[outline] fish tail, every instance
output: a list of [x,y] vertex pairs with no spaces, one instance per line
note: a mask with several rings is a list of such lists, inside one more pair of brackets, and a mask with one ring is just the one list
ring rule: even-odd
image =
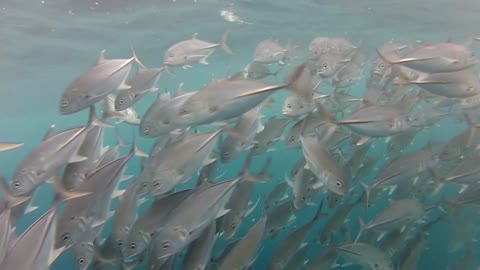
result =
[[435,182],[434,185],[433,191],[432,192],[432,196],[433,196],[437,195],[442,188],[445,182],[445,178],[439,175],[438,171],[435,169],[430,167],[428,169],[430,173],[433,177]]
[[138,148],[136,142],[135,130],[133,128],[132,130],[132,134],[133,132],[131,147],[130,154],[133,156],[141,157],[146,158],[149,156],[148,154]]
[[358,243],[357,242],[363,233],[366,229],[366,225],[365,224],[361,217],[358,217],[359,224],[359,228],[360,228],[358,233],[354,241],[354,243]]
[[123,147],[130,146],[130,144],[126,143],[121,137],[117,127],[115,127],[115,136],[117,143],[120,147]]
[[62,180],[62,179],[59,174],[56,174],[53,178],[54,191],[55,195],[54,196],[54,200],[53,204],[56,205],[62,201],[68,201],[77,198],[89,195],[92,193],[90,192],[75,192],[67,191],[64,186]]
[[[93,105],[91,105],[89,109],[89,118],[88,125],[91,126],[98,126],[102,127],[113,128],[113,126],[101,120],[100,120],[96,117],[96,113],[95,106]],[[106,110],[104,108],[104,114]]]
[[227,29],[222,36],[220,43],[220,47],[227,53],[229,54],[233,54],[232,50],[231,50],[227,44],[228,34],[229,36],[229,32]]
[[367,185],[362,182],[360,182],[360,184],[363,188],[365,192],[365,210],[368,211],[369,204],[370,198],[370,194],[371,190],[375,187],[373,186],[371,187]]
[[146,69],[146,68],[143,64],[139,59],[136,54],[132,43],[130,39],[130,45],[133,57],[135,61],[141,68]]

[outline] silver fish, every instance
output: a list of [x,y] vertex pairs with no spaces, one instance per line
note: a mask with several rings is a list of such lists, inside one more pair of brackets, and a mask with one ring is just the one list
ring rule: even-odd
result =
[[87,133],[83,142],[78,151],[78,155],[88,158],[86,160],[78,162],[68,164],[65,169],[62,180],[67,190],[76,188],[83,182],[85,181],[86,175],[93,167],[100,157],[100,151],[103,150],[103,127],[95,126],[89,131]]
[[[180,128],[184,128],[186,126],[177,121],[177,110],[196,92],[190,92],[183,94],[179,89],[171,100],[167,94],[159,94],[155,102],[150,107],[144,115],[140,124],[140,135],[144,137],[156,137],[166,135],[171,132]],[[182,88],[181,84],[178,88]]]
[[226,31],[222,37],[221,41],[217,44],[211,43],[197,39],[197,33],[195,33],[191,39],[179,42],[173,45],[166,50],[163,61],[164,66],[169,67],[178,66],[182,66],[186,69],[190,64],[198,63],[206,65],[208,64],[207,59],[213,52],[216,48],[221,47],[226,53],[231,54],[233,53],[226,43],[228,35],[228,31]]
[[373,219],[365,225],[360,217],[360,230],[357,236],[357,241],[362,233],[367,230],[374,230],[386,233],[387,232],[397,228],[404,227],[419,220],[423,217],[424,213],[424,206],[418,201],[414,199],[403,199],[393,203],[381,212]]
[[139,125],[141,121],[140,118],[139,114],[135,111],[133,107],[128,108],[122,111],[118,111],[118,112],[114,110],[114,105],[116,97],[114,94],[110,94],[105,97],[103,104],[103,110],[102,114],[103,118],[107,118],[118,119],[119,123],[124,122],[133,125]]
[[267,39],[260,42],[255,49],[253,60],[255,62],[265,64],[277,63],[280,65],[284,65],[291,57],[292,51],[293,49],[290,43],[285,47],[281,46],[277,41]]
[[218,184],[197,187],[197,189],[173,210],[173,214],[155,236],[154,255],[158,259],[162,259],[179,252],[189,244],[200,236],[201,232],[212,222],[218,217],[225,215],[229,211],[224,208],[232,193],[234,187],[238,184],[239,178],[235,178]]
[[275,208],[287,199],[288,199],[288,195],[287,193],[289,186],[287,182],[285,181],[280,181],[282,182],[276,184],[272,191],[270,191],[265,200],[265,211],[269,211]]
[[246,113],[241,116],[232,130],[234,131],[236,135],[228,135],[221,143],[219,147],[220,157],[221,162],[224,163],[230,162],[240,155],[244,150],[251,146],[254,141],[255,136],[264,129],[260,119],[261,106],[259,106]]
[[255,136],[254,139],[255,143],[251,149],[251,154],[257,155],[273,150],[273,145],[276,141],[280,140],[282,135],[285,128],[291,121],[291,119],[283,118],[278,118],[275,116],[271,116],[264,125],[264,129]]
[[444,72],[453,72],[463,70],[469,68],[478,63],[475,54],[463,45],[451,43],[434,43],[420,46],[420,47],[407,54],[401,59],[392,59],[388,56],[377,50],[378,55],[386,62],[393,64],[399,64],[423,72],[439,73]]
[[86,126],[68,129],[62,132],[58,133],[44,141],[31,152],[28,155],[17,167],[13,176],[10,187],[12,194],[19,196],[29,195],[40,185],[49,178],[55,174],[57,170],[68,163],[83,161],[87,157],[80,157],[77,153],[88,131],[94,126],[108,126],[96,119],[94,107],[90,107],[90,117],[89,122]]
[[310,230],[324,214],[321,212],[323,204],[323,199],[318,209],[318,210],[312,220],[301,226],[292,231],[282,243],[275,249],[273,253],[270,261],[267,267],[267,269],[273,270],[284,269],[288,262],[294,254],[298,249],[302,248],[302,244],[306,236],[310,231]]
[[265,181],[271,178],[268,174],[268,169],[271,162],[271,157],[267,160],[262,169],[258,175],[252,175],[249,170],[252,156],[249,154],[246,159],[240,174],[241,180],[235,188],[230,199],[225,207],[231,210],[222,218],[221,225],[221,232],[223,232],[222,236],[226,239],[232,238],[238,231],[244,219],[254,211],[257,206],[260,199],[255,203],[252,202],[252,206],[247,209],[249,202],[255,183],[261,181]]
[[253,62],[249,64],[243,69],[243,70],[245,78],[248,79],[253,79],[255,80],[262,79],[269,76],[275,76],[276,78],[277,74],[282,70],[280,69],[276,70],[278,71],[273,72],[265,65],[257,62]]
[[345,174],[333,158],[328,149],[326,149],[318,139],[314,137],[301,137],[302,148],[306,162],[305,168],[310,170],[327,188],[328,190],[344,196],[348,191],[348,181]]
[[252,265],[258,255],[258,250],[260,246],[264,232],[266,227],[267,217],[263,217],[253,226],[250,229],[246,234],[232,249],[224,259],[220,265],[218,269],[220,270],[241,269],[245,269]]
[[271,239],[275,238],[278,233],[292,223],[296,218],[292,201],[286,201],[273,208],[267,213],[267,223],[265,229],[265,237]]
[[104,54],[105,51],[102,51],[99,56],[96,64],[91,68],[73,81],[64,92],[60,104],[60,114],[71,114],[85,109],[100,101],[109,94],[118,89],[128,89],[131,87],[124,83],[131,69],[133,61],[135,61],[141,65],[134,53],[130,59],[105,59]]
[[125,83],[132,87],[125,90],[121,90],[117,93],[114,104],[115,111],[121,111],[125,110],[133,105],[145,95],[145,94],[157,91],[159,89],[154,86],[158,80],[163,69],[161,68],[144,69],[140,68],[134,76]]
[[202,233],[200,237],[191,243],[185,256],[183,265],[183,269],[188,270],[202,270],[207,269],[208,264],[210,260],[211,255],[216,238],[216,223],[212,222]]
[[168,145],[156,156],[150,162],[145,170],[139,176],[143,182],[148,182],[151,186],[149,193],[155,196],[164,194],[172,190],[172,189],[188,180],[191,176],[203,166],[213,161],[210,157],[216,144],[219,134],[224,130],[220,129],[213,132],[192,135],[185,139]]
[[394,269],[392,261],[388,254],[381,250],[369,244],[365,243],[352,243],[348,244],[345,244],[337,247],[337,250],[342,257],[355,264],[361,265],[367,269],[376,270],[392,270]]
[[306,270],[327,269],[329,269],[337,257],[338,253],[336,249],[332,247],[329,246],[318,255],[313,259],[309,260],[305,267]]
[[172,213],[173,209],[188,197],[194,190],[185,190],[179,192],[173,193],[158,199],[143,213],[133,225],[125,242],[122,246],[122,254],[125,259],[133,258],[143,252],[148,246],[152,238],[155,234],[163,225]]

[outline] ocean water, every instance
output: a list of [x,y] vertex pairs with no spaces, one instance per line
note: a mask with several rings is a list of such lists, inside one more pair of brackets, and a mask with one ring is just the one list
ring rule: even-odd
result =
[[[226,29],[230,31],[228,43],[235,54],[228,55],[218,49],[209,58],[209,65],[196,65],[188,70],[176,69],[174,76],[163,72],[156,86],[171,92],[183,81],[185,91],[198,90],[214,78],[222,78],[241,69],[251,62],[256,45],[265,38],[278,39],[282,45],[290,40],[299,46],[299,59],[305,58],[309,42],[317,36],[346,37],[357,43],[363,40],[364,50],[371,61],[375,55],[375,48],[390,40],[406,43],[417,39],[435,42],[451,40],[461,44],[470,36],[478,35],[480,4],[472,0],[393,0],[389,1],[371,0],[229,0],[170,1],[166,0],[0,0],[0,97],[1,141],[16,141],[25,143],[23,147],[0,154],[0,173],[9,179],[18,163],[39,144],[45,132],[52,124],[59,130],[85,123],[88,117],[86,111],[70,115],[59,115],[60,98],[67,85],[75,78],[94,64],[100,51],[105,49],[107,58],[126,58],[131,56],[130,45],[146,67],[161,67],[165,50],[176,42],[190,38],[197,32],[200,39],[217,43]],[[431,230],[417,269],[447,269],[460,255],[448,254],[448,230],[454,228],[448,223],[442,223]],[[282,142],[277,142],[275,151],[256,158],[252,166],[254,171],[259,170],[268,155],[274,156],[270,172],[276,182],[283,181],[292,166],[302,155],[301,149],[285,149]],[[418,149],[430,138],[446,141],[466,128],[464,124],[442,121],[440,125],[420,134],[410,149]],[[35,202],[40,209],[22,217],[16,227],[20,233],[49,208],[52,200],[51,186],[44,185],[38,193]],[[285,230],[274,241],[266,239],[254,265],[254,269],[265,269],[273,251],[287,235],[289,230]],[[238,175],[245,153],[234,161],[220,166],[220,171],[225,171],[224,180]],[[275,104],[264,112],[265,118],[280,113],[283,100],[287,95],[284,90],[274,94]],[[51,266],[53,270],[74,269],[70,252],[66,252]],[[316,211],[316,207],[307,207],[297,212],[296,226],[306,223]],[[148,94],[134,107],[141,116],[155,99],[156,94]],[[359,208],[350,216],[353,238],[358,230],[357,211],[368,221],[376,211],[369,211],[368,217]],[[369,75],[366,67],[363,79],[354,85],[351,93],[359,95],[365,92],[365,80]],[[122,138],[131,141],[131,130],[137,127],[122,123],[118,125]],[[256,186],[253,197],[263,196],[273,187],[273,183]],[[140,169],[139,160],[135,158],[128,165],[127,174],[138,175]],[[145,151],[149,150],[155,139],[138,138],[138,146]],[[115,144],[113,130],[106,132],[105,145]],[[244,222],[238,235],[246,233],[253,222]],[[280,81],[288,67],[269,81]],[[227,16],[229,14],[249,23],[244,24]],[[474,51],[480,51],[480,43],[471,45]],[[345,266],[340,269],[361,269],[357,266]],[[259,208],[251,216],[258,217],[261,213]],[[366,181],[371,181],[375,174],[373,170]],[[383,149],[375,149],[383,159]],[[373,209],[383,209],[378,203]],[[321,228],[323,221],[315,227]],[[479,255],[475,249],[474,258]],[[318,253],[311,251],[311,257]]]

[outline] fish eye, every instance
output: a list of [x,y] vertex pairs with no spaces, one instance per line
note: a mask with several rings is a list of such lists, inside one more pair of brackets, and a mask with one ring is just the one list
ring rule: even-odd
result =
[[19,189],[21,187],[21,183],[19,181],[15,181],[13,184],[14,189]]
[[121,246],[123,245],[123,241],[122,240],[118,240],[117,242],[118,246],[122,247]]
[[300,105],[300,108],[303,109],[305,107],[302,105]]
[[66,242],[70,240],[70,236],[69,233],[66,233],[62,236],[63,242]]
[[378,268],[379,266],[376,262],[374,265],[375,268]]
[[171,52],[168,56],[169,58],[173,58],[174,56],[173,52],[172,54]]
[[61,106],[64,107],[68,106],[69,102],[67,100],[63,100]]
[[136,244],[135,243],[131,243],[130,245],[130,249],[133,250],[137,249],[136,248]]
[[158,187],[159,186],[159,182],[155,182],[153,185],[153,187]]
[[140,119],[140,116],[138,115],[137,114],[136,119]]
[[82,265],[84,264],[84,259],[83,258],[79,258],[78,261],[79,264]]
[[381,68],[385,67],[384,66],[384,63],[382,63],[378,66]]
[[162,122],[163,124],[168,125],[170,122],[170,120],[168,119],[164,119]]
[[327,44],[327,48],[331,49],[333,46],[332,44]]
[[163,242],[162,245],[162,249],[168,249],[170,247],[170,243],[167,241],[165,242]]
[[228,157],[229,156],[229,152],[225,152],[223,155],[224,157]]
[[342,184],[340,180],[336,180],[335,185],[339,187],[342,187]]
[[325,63],[322,65],[324,69],[325,69],[329,66]]
[[182,108],[179,112],[180,115],[185,115],[189,114],[189,112],[187,108]]
[[474,89],[475,88],[471,86],[469,87],[468,87],[467,91],[473,91]]
[[119,99],[118,103],[121,105],[123,105],[124,104],[124,100],[123,99]]
[[148,185],[148,183],[146,182],[145,183],[144,181],[143,186],[145,189]]
[[292,106],[293,105],[289,104],[288,103],[287,108],[291,108]]
[[231,229],[235,229],[236,228],[236,224],[231,224]]
[[290,136],[289,139],[290,142],[292,142],[296,139],[295,138],[294,136]]
[[266,144],[269,145],[273,142],[271,141],[267,141]]
[[148,127],[144,127],[144,130],[143,128],[144,133],[149,133],[150,128]]
[[257,144],[253,146],[253,149],[258,149],[259,147]]

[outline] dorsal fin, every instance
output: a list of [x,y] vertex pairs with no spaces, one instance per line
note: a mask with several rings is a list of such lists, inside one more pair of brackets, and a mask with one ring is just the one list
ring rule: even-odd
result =
[[184,83],[182,81],[178,86],[176,90],[173,95],[173,97],[178,97],[183,95],[186,93],[183,91],[183,87]]
[[105,58],[105,49],[101,51],[97,59],[96,65],[102,64],[106,62],[107,60]]

